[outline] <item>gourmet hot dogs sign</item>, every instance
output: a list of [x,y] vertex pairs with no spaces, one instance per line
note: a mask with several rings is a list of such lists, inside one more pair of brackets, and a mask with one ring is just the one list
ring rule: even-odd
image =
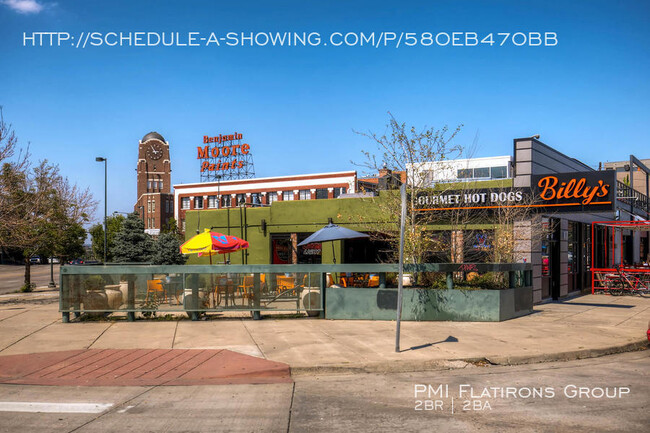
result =
[[443,191],[432,190],[418,193],[414,210],[419,212],[432,211],[440,211],[492,209],[520,207],[532,208],[538,211],[553,212],[610,211],[614,209],[616,186],[616,180],[614,171],[596,171],[538,175],[531,176],[531,188],[456,189]]

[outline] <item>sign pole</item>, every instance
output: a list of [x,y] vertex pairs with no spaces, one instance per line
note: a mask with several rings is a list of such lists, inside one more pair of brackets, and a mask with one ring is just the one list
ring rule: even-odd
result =
[[402,307],[403,285],[404,252],[404,238],[406,214],[406,184],[402,184],[400,188],[401,204],[400,232],[399,255],[398,293],[397,304],[396,331],[396,336],[395,351],[399,353],[400,351],[400,331]]

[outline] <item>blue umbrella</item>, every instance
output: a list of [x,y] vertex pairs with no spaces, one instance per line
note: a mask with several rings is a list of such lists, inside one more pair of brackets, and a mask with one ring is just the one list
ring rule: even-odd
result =
[[[330,222],[329,224],[314,233],[297,245],[299,246],[303,246],[311,243],[350,239],[364,238],[368,238],[369,235],[339,226]],[[336,263],[335,255],[332,262]]]

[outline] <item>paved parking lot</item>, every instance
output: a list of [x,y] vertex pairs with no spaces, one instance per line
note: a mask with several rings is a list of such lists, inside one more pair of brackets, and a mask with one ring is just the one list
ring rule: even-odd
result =
[[[15,292],[17,290],[23,285],[25,268],[24,266],[12,265],[0,265],[0,294]],[[30,267],[31,281],[38,286],[47,286],[50,281],[50,265],[33,265]],[[53,268],[54,272],[54,280],[57,285],[59,284],[59,269],[60,265],[54,264]]]

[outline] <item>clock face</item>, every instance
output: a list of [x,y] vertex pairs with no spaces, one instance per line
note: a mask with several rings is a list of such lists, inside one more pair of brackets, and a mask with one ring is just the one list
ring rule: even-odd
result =
[[146,157],[152,160],[156,160],[160,159],[163,155],[163,146],[159,143],[151,143],[153,144],[148,144],[146,150]]

